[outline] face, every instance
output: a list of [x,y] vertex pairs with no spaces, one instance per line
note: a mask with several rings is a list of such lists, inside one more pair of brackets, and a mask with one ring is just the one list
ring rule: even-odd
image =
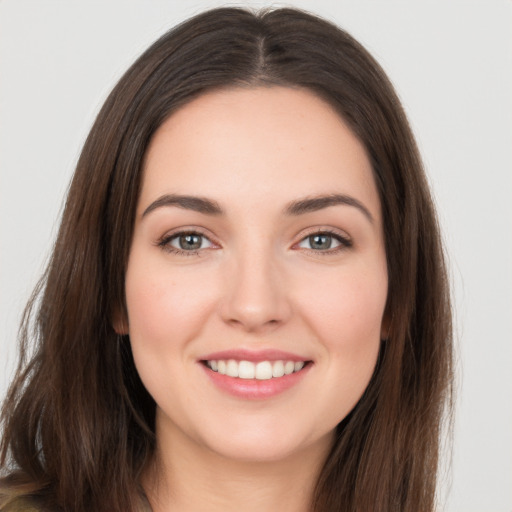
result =
[[349,413],[363,393],[374,370],[380,342],[387,291],[387,274],[380,206],[370,164],[361,144],[331,107],[308,91],[277,87],[217,91],[201,96],[171,116],[157,131],[148,149],[126,277],[127,318],[115,326],[130,335],[136,366],[142,380],[157,405],[157,438],[163,443],[188,443],[197,450],[243,460],[275,460],[330,444],[334,427]]

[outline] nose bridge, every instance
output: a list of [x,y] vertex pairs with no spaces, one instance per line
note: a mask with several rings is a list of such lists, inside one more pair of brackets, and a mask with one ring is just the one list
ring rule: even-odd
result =
[[288,317],[290,308],[284,284],[284,280],[274,248],[268,240],[258,240],[252,239],[243,244],[235,251],[227,264],[226,292],[223,300],[222,313],[224,320],[232,324],[238,325],[249,331],[253,331],[282,323]]

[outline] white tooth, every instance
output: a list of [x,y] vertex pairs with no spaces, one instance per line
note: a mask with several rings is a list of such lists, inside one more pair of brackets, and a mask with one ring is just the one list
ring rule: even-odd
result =
[[300,370],[304,367],[304,362],[300,361],[302,362],[295,362],[294,367],[294,371],[296,372]]
[[285,375],[289,375],[289,374],[293,373],[294,369],[294,362],[292,361],[286,361],[285,365],[284,366],[284,371]]
[[230,376],[231,377],[238,377],[238,365],[237,361],[233,360],[228,360],[226,367],[226,375]]
[[264,380],[271,379],[272,377],[272,364],[268,361],[262,361],[264,362],[259,362],[256,366],[255,374],[255,378],[259,380]]
[[212,360],[208,362],[208,366],[214,371],[217,371],[218,369],[218,362],[216,360]]
[[246,379],[254,379],[255,375],[255,364],[251,362],[242,360],[239,364],[238,367],[238,374],[239,378]]
[[219,360],[218,363],[218,373],[225,375],[226,375],[226,361],[222,360]]
[[275,377],[282,377],[284,374],[284,365],[283,361],[276,361],[273,363],[272,372],[272,376]]

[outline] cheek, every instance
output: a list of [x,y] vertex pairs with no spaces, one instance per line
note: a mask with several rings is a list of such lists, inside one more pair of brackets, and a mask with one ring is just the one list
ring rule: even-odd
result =
[[[163,404],[171,402],[173,407],[179,407],[179,397],[169,392],[170,387],[178,389],[181,381],[187,377],[183,373],[184,363],[190,360],[190,349],[204,327],[211,310],[213,301],[212,294],[213,287],[211,282],[207,284],[203,276],[198,273],[188,272],[184,269],[173,269],[155,259],[148,265],[139,265],[134,251],[128,269],[125,288],[128,317],[128,328],[134,360],[138,372],[146,388],[156,401]],[[174,376],[174,380],[170,379],[170,375]]]
[[205,281],[198,275],[178,269],[170,270],[168,266],[155,264],[146,269],[134,264],[128,271],[126,279],[126,296],[130,334],[131,338],[146,343],[157,344],[162,343],[167,347],[171,341],[175,344],[190,338],[197,334],[197,329],[201,328],[201,321],[211,308],[212,298],[212,288],[205,285]]
[[309,299],[305,309],[311,311],[310,318],[324,331],[334,333],[341,343],[344,339],[351,340],[360,336],[361,340],[377,335],[379,338],[387,294],[387,278],[381,274],[374,275],[354,272],[335,276],[324,282],[324,286],[315,294],[309,294]]
[[344,384],[365,387],[373,371],[380,345],[381,329],[387,294],[387,272],[346,272],[325,281],[321,293],[310,295],[302,294],[309,299],[304,302],[302,308],[311,328],[317,335],[328,355],[333,371],[339,376],[344,375]]

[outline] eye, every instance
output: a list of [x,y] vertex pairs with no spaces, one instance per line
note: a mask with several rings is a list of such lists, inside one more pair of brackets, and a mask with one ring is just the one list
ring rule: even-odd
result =
[[200,233],[194,232],[181,232],[165,237],[157,243],[159,246],[172,253],[190,255],[196,254],[199,250],[207,249],[213,247],[213,244],[207,237]]
[[344,248],[351,247],[352,243],[349,239],[338,234],[327,232],[317,232],[306,237],[299,242],[298,247],[319,252],[335,252]]

